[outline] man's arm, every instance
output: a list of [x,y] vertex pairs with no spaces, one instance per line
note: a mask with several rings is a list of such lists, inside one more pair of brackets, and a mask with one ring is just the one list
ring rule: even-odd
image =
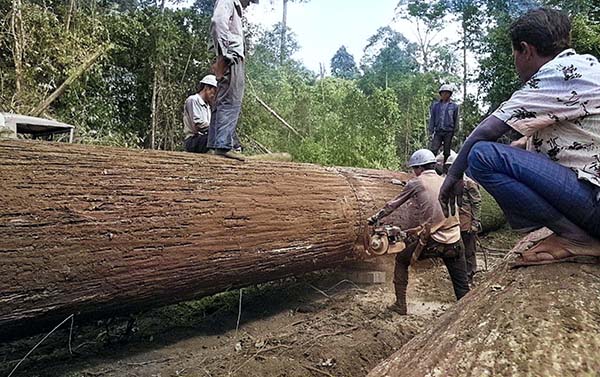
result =
[[194,125],[198,128],[197,132],[207,129],[209,126],[209,122],[207,114],[208,114],[200,103],[199,101],[193,101],[192,106],[192,116]]
[[401,192],[397,197],[390,201],[385,204],[386,205],[368,220],[373,223],[377,220],[379,220],[386,217],[411,198],[414,194],[415,190],[415,186],[414,182],[409,181]]
[[440,190],[439,199],[444,213],[447,217],[456,213],[455,202],[460,206],[462,205],[463,183],[462,177],[468,166],[468,156],[473,146],[480,141],[495,141],[511,129],[507,124],[494,116],[488,116],[484,121],[480,123],[467,139],[461,149],[450,169],[446,178]]
[[434,113],[434,109],[435,103],[433,103],[430,107],[429,121],[428,125],[428,129],[429,135],[432,135],[434,132],[435,124]]

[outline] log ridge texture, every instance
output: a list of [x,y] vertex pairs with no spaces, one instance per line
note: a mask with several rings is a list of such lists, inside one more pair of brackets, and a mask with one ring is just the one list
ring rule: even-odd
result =
[[367,217],[400,191],[401,187],[389,184],[391,178],[407,180],[405,173],[349,168],[328,168],[307,164],[255,161],[243,163],[206,155],[23,141],[0,141],[0,339],[41,326],[50,326],[73,312],[79,318],[121,314],[207,295],[222,291],[334,266],[355,258],[361,250],[360,237]]
[[[600,265],[565,263],[516,269],[510,269],[506,260],[497,266],[486,279],[434,323],[423,333],[414,338],[397,352],[370,372],[368,377],[426,377],[445,376],[454,377],[507,376],[600,376]],[[516,246],[515,250],[523,250],[534,240],[543,237],[543,233],[538,232],[529,236]]]

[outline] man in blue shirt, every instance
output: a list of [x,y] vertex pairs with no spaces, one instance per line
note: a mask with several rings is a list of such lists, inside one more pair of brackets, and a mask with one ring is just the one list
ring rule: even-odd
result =
[[431,140],[430,145],[430,149],[436,156],[443,144],[444,164],[450,155],[454,133],[458,131],[459,111],[458,105],[451,101],[451,97],[453,90],[452,85],[444,84],[439,89],[440,100],[433,103],[430,108],[430,114],[428,130]]

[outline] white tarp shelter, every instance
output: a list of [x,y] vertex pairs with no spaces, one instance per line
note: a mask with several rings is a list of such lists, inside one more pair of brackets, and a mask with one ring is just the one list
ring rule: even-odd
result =
[[18,134],[29,135],[34,139],[40,138],[51,139],[55,135],[64,134],[68,134],[69,139],[69,143],[73,143],[74,132],[75,126],[53,120],[29,116],[11,113],[0,113],[0,128],[8,128],[16,139]]

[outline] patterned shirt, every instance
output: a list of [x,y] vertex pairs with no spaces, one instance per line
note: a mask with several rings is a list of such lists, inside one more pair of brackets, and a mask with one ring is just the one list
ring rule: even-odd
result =
[[459,212],[460,225],[461,231],[465,231],[467,232],[471,231],[473,222],[481,223],[481,195],[479,185],[473,180],[465,175],[463,178],[464,183],[463,200],[463,205],[460,207]]
[[504,103],[492,114],[525,136],[530,136],[527,149],[547,155],[550,159],[577,172],[579,179],[584,179],[600,187],[600,64],[595,56],[578,54],[572,49],[567,49],[544,65],[520,90],[516,91],[508,101]]

